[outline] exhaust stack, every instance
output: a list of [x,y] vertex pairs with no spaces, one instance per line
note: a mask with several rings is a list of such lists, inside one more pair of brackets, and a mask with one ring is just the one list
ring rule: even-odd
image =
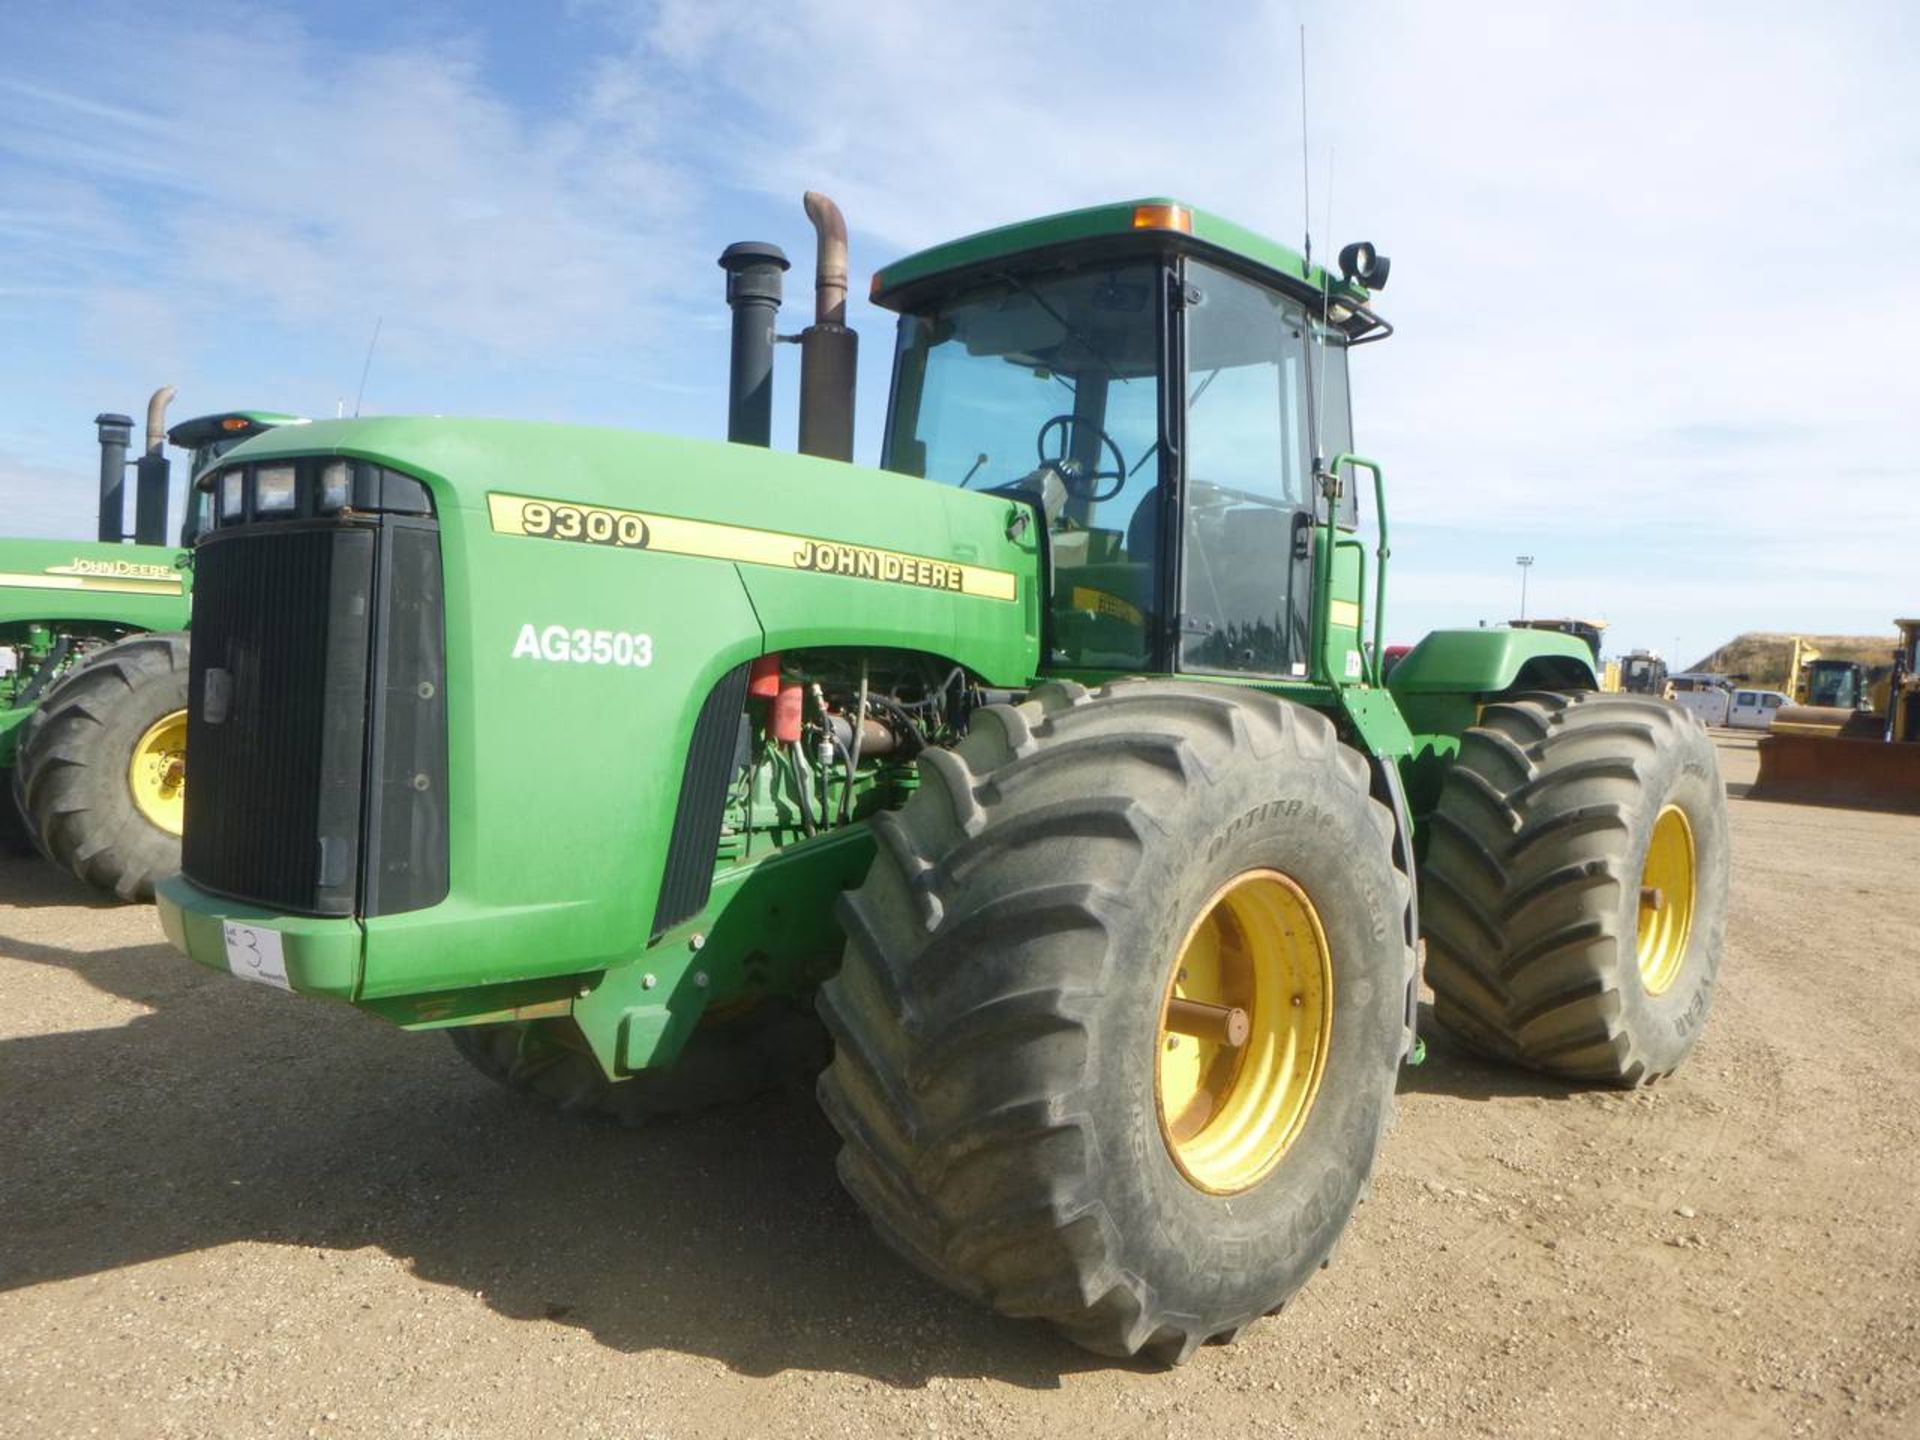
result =
[[124,495],[124,474],[132,424],[131,417],[116,413],[100,413],[95,417],[100,448],[99,501],[97,537],[102,543],[117,543],[123,539]]
[[773,355],[776,316],[782,300],[782,274],[791,264],[779,246],[764,242],[738,242],[727,247],[717,263],[727,272],[726,299],[732,313],[728,425],[728,438],[731,442],[770,447]]
[[169,498],[170,464],[165,453],[166,436],[165,419],[167,409],[176,392],[175,386],[163,386],[150,398],[146,421],[146,450],[137,462],[135,540],[137,544],[158,546],[167,544],[167,517]]
[[839,207],[827,196],[810,190],[803,197],[805,212],[817,231],[815,294],[815,323],[802,332],[799,431],[799,450],[810,455],[846,461],[853,460],[854,408],[857,373],[857,334],[845,324],[848,281],[848,250],[846,225]]

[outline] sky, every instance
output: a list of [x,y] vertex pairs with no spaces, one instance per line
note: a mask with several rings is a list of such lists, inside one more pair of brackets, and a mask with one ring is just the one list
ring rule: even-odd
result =
[[[716,257],[734,239],[774,240],[795,257],[782,329],[808,321],[811,242],[799,195],[823,189],[847,212],[862,351],[858,459],[877,461],[892,318],[864,304],[867,274],[916,248],[994,225],[1101,201],[1168,193],[1297,245],[1305,149],[1316,254],[1365,237],[1395,262],[1379,306],[1398,333],[1353,357],[1357,444],[1387,467],[1393,548],[1388,638],[1514,617],[1529,554],[1527,613],[1605,617],[1609,653],[1648,646],[1685,665],[1743,629],[1873,634],[1920,608],[1920,84],[1920,8],[1905,4],[1185,4],[796,0],[774,7],[715,0],[244,4],[71,2],[0,6],[0,534],[84,537],[95,523],[95,412],[139,413],[159,384],[177,385],[174,418],[226,408],[485,415],[724,435],[727,315]],[[775,444],[792,446],[796,352],[781,352]],[[1304,22],[1309,52],[1304,145],[1298,47]]]

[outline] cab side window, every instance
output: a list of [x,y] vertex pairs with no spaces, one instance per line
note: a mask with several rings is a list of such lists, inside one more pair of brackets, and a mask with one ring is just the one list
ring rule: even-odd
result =
[[1191,261],[1187,267],[1183,553],[1180,603],[1180,666],[1190,671],[1287,675],[1306,659],[1309,640],[1308,609],[1311,587],[1304,535],[1312,513],[1312,396],[1308,368],[1321,358],[1310,342],[1306,311],[1290,298],[1229,272]]

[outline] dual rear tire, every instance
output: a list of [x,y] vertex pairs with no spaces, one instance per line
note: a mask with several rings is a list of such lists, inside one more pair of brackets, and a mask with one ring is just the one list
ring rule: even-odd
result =
[[1435,1018],[1470,1047],[1486,1056],[1574,1081],[1637,1087],[1672,1073],[1697,1042],[1711,1002],[1723,953],[1729,869],[1726,799],[1710,737],[1691,717],[1664,701],[1635,695],[1533,693],[1490,703],[1464,737],[1434,814],[1421,874],[1421,917],[1428,944],[1425,974],[1435,993]]

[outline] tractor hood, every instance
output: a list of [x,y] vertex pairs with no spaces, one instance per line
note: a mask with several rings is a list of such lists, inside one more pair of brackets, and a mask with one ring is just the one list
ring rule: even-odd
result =
[[227,453],[206,477],[225,514],[197,545],[190,788],[182,882],[162,893],[162,912],[195,956],[222,965],[220,919],[262,912],[307,917],[285,933],[291,986],[366,1002],[411,998],[500,978],[548,983],[637,957],[664,923],[657,904],[697,733],[732,755],[735,734],[701,719],[762,655],[829,647],[908,651],[969,670],[989,685],[1025,685],[1039,663],[1038,537],[1020,503],[881,471],[738,444],[519,422],[383,418],[273,430]]
[[192,572],[182,565],[183,553],[168,547],[48,540],[0,539],[0,627],[28,622],[95,623],[140,630],[172,630],[185,624]]
[[[388,468],[421,481],[440,524],[443,550],[471,552],[466,563],[448,563],[450,589],[466,575],[504,576],[537,553],[570,583],[600,572],[633,579],[641,551],[732,564],[767,629],[767,649],[813,644],[830,632],[840,644],[858,643],[843,602],[831,614],[794,602],[796,582],[829,575],[850,583],[853,613],[874,615],[870,643],[903,644],[949,657],[995,684],[1024,684],[1038,661],[1037,545],[1017,502],[864,467],[745,445],[631,431],[523,422],[396,418],[320,422],[270,431],[230,451],[202,484],[217,489],[228,472],[281,458],[336,456]],[[1009,626],[1002,610],[1017,605],[1022,624]],[[954,594],[979,604],[951,604]]]

